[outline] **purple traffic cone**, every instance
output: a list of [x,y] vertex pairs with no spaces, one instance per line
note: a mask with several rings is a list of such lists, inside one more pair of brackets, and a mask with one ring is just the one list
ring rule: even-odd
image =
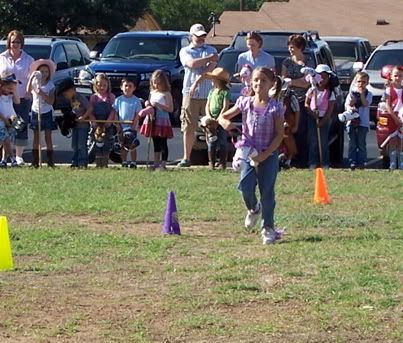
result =
[[175,198],[174,192],[170,191],[168,195],[166,210],[164,218],[163,231],[164,234],[175,234],[179,235],[181,234],[178,220],[176,203]]

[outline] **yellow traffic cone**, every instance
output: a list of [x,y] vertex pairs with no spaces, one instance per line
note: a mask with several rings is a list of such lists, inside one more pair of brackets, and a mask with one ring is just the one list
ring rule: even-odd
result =
[[13,263],[10,243],[8,229],[7,219],[5,216],[1,216],[0,219],[0,271],[5,270],[12,269],[13,267]]

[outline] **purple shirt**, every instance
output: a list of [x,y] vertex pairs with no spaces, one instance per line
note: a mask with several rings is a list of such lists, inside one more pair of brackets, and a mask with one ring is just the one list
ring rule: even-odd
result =
[[282,104],[272,99],[270,99],[266,107],[261,109],[261,108],[254,109],[253,100],[254,102],[254,96],[249,97],[239,97],[236,102],[235,107],[241,111],[242,115],[242,136],[240,146],[250,146],[255,148],[259,152],[265,151],[272,142],[274,138],[275,120],[278,118],[284,120],[285,107]]

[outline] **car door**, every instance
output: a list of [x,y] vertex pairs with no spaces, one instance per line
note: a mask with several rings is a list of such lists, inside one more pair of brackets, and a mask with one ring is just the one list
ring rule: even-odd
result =
[[56,65],[56,72],[54,76],[54,82],[57,83],[61,80],[70,77],[68,67],[68,62],[66,52],[63,46],[63,44],[56,44],[54,47],[51,58],[53,58],[52,59]]
[[77,43],[72,41],[73,42],[67,42],[63,44],[65,49],[67,58],[68,66],[68,75],[73,78],[76,76],[77,72],[76,70],[81,68],[81,67],[85,65],[84,59],[77,45]]

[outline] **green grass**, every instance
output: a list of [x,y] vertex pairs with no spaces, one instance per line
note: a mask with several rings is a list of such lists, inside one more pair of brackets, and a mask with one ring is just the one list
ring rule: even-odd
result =
[[[246,211],[236,188],[239,175],[231,172],[212,172],[204,169],[171,171],[166,173],[112,169],[104,170],[72,171],[63,168],[44,170],[19,169],[2,171],[0,175],[0,214],[8,218],[15,269],[0,273],[0,340],[20,341],[179,342],[291,342],[399,342],[403,339],[401,314],[403,257],[403,176],[400,172],[326,170],[325,174],[332,203],[326,206],[313,204],[314,173],[304,170],[293,170],[279,173],[276,191],[276,224],[287,229],[287,234],[281,244],[262,246],[257,234],[244,232],[242,225]],[[167,194],[171,190],[175,191],[182,236],[165,236],[161,234]]]

